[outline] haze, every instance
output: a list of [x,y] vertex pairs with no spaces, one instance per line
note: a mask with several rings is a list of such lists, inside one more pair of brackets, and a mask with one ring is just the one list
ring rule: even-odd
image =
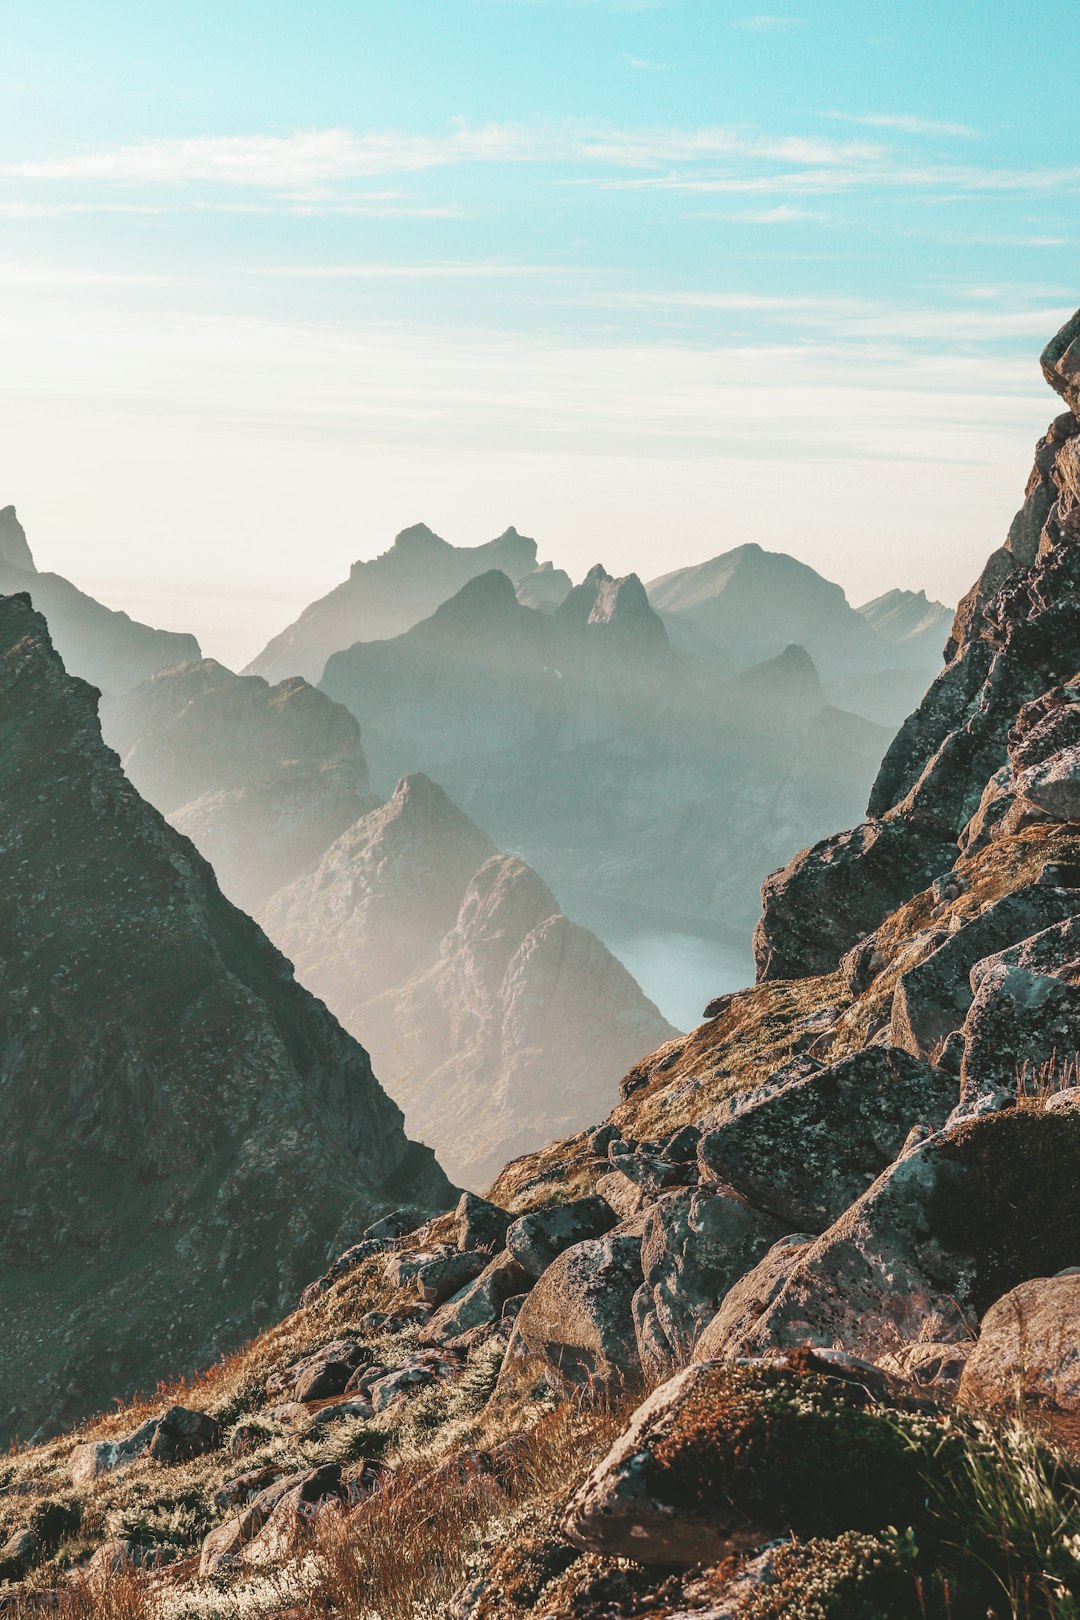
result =
[[1026,8],[1002,0],[979,7],[979,27],[921,0],[889,13],[848,0],[813,0],[778,16],[725,0],[401,0],[393,6],[314,0],[309,4],[45,0],[7,20],[0,165],[3,501],[16,501],[40,562],[150,622],[196,632],[205,649],[239,668],[297,610],[420,518],[457,544],[478,544],[514,523],[578,579],[593,562],[648,578],[750,540],[807,560],[859,601],[897,585],[955,602],[997,542],[1048,407],[1028,356],[1070,311],[1078,169],[1063,162],[1032,107],[1046,104],[1047,49]]

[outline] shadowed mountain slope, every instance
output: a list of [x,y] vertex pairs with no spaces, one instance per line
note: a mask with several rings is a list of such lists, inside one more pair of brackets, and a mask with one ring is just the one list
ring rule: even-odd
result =
[[274,682],[297,674],[317,683],[331,654],[356,642],[396,637],[427,616],[472,578],[496,568],[515,581],[533,573],[536,567],[537,544],[511,527],[495,540],[476,547],[454,547],[421,523],[399,532],[392,547],[372,560],[354,562],[348,580],[306,608],[297,620],[273,639],[245,670]]
[[0,597],[0,1385],[0,1430],[56,1423],[233,1345],[282,1309],[332,1246],[355,1239],[374,1216],[404,1202],[437,1208],[451,1191],[430,1152],[405,1138],[400,1111],[377,1085],[366,1053],[294,979],[291,967],[254,924],[222,897],[208,864],[133,789],[99,735],[94,689],[68,675],[26,596]]
[[154,629],[131,619],[126,613],[107,608],[59,575],[38,572],[13,505],[0,509],[0,593],[27,593],[48,622],[50,637],[70,671],[108,693],[125,692],[158,670],[176,663],[201,657],[198,643],[192,635]]

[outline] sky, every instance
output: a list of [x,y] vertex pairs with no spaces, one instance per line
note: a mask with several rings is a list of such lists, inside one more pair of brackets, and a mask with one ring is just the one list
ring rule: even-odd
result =
[[1034,440],[1057,410],[1036,364],[1041,347],[1080,301],[1080,140],[1054,92],[1054,41],[1018,0],[779,0],[776,13],[736,0],[42,0],[0,0],[0,504],[15,502],[39,563],[150,622],[196,631],[206,650],[238,668],[303,605],[419,520],[458,544],[479,544],[513,523],[577,578],[595,563],[648,578],[750,541],[801,557],[861,601],[897,584],[956,602],[1002,537],[1021,497]]

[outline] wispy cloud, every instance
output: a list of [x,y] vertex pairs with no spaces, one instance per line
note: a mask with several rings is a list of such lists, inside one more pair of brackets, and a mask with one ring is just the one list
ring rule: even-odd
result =
[[909,114],[870,113],[858,114],[833,110],[825,113],[824,117],[861,126],[921,136],[943,136],[963,138],[974,138],[980,133],[970,126],[955,122],[932,119]]
[[623,52],[620,59],[633,70],[649,72],[666,72],[671,71],[671,64],[640,57]]

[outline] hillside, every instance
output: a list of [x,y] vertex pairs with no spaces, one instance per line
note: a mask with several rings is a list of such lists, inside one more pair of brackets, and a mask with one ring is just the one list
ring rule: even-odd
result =
[[331,1246],[349,1242],[376,1217],[401,1204],[438,1208],[450,1190],[430,1152],[406,1139],[400,1113],[374,1080],[367,1055],[294,979],[289,965],[250,920],[224,900],[206,862],[131,787],[99,735],[94,689],[67,674],[27,597],[0,597],[0,1081],[4,1126],[0,1139],[0,1429],[7,1438],[50,1428],[219,1353],[280,1313]]

